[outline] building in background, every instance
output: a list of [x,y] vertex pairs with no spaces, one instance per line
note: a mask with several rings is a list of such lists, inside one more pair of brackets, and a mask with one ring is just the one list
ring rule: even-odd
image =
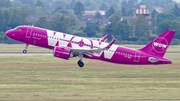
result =
[[136,10],[136,15],[144,15],[149,16],[150,14],[149,10],[146,5],[139,5],[141,6],[137,9]]

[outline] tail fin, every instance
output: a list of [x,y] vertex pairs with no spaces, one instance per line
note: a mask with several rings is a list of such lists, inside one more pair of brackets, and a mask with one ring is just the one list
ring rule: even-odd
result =
[[171,30],[167,30],[164,32],[148,44],[144,47],[140,49],[142,51],[146,53],[159,56],[163,57],[167,50],[170,44],[175,33],[176,32]]

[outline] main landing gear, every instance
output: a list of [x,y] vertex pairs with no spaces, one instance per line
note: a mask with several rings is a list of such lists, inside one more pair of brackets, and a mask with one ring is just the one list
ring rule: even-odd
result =
[[26,44],[26,46],[24,50],[23,51],[24,55],[25,54],[27,53],[27,49],[29,45],[30,44]]
[[82,62],[83,58],[83,54],[82,54],[78,56],[80,59],[77,63],[80,68],[81,66],[81,69],[84,65],[83,60]]
[[83,64],[82,60],[80,60],[77,62],[78,66],[82,68],[84,66],[84,62]]

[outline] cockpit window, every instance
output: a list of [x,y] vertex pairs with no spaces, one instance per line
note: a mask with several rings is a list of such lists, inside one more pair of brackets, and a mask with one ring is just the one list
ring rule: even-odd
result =
[[20,32],[21,30],[21,29],[17,27],[13,29]]

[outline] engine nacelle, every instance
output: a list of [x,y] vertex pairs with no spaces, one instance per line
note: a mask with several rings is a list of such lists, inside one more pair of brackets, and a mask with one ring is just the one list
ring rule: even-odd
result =
[[66,60],[70,58],[71,56],[71,51],[67,49],[61,47],[55,46],[53,55],[55,56],[53,57],[63,58],[61,59],[66,59]]

